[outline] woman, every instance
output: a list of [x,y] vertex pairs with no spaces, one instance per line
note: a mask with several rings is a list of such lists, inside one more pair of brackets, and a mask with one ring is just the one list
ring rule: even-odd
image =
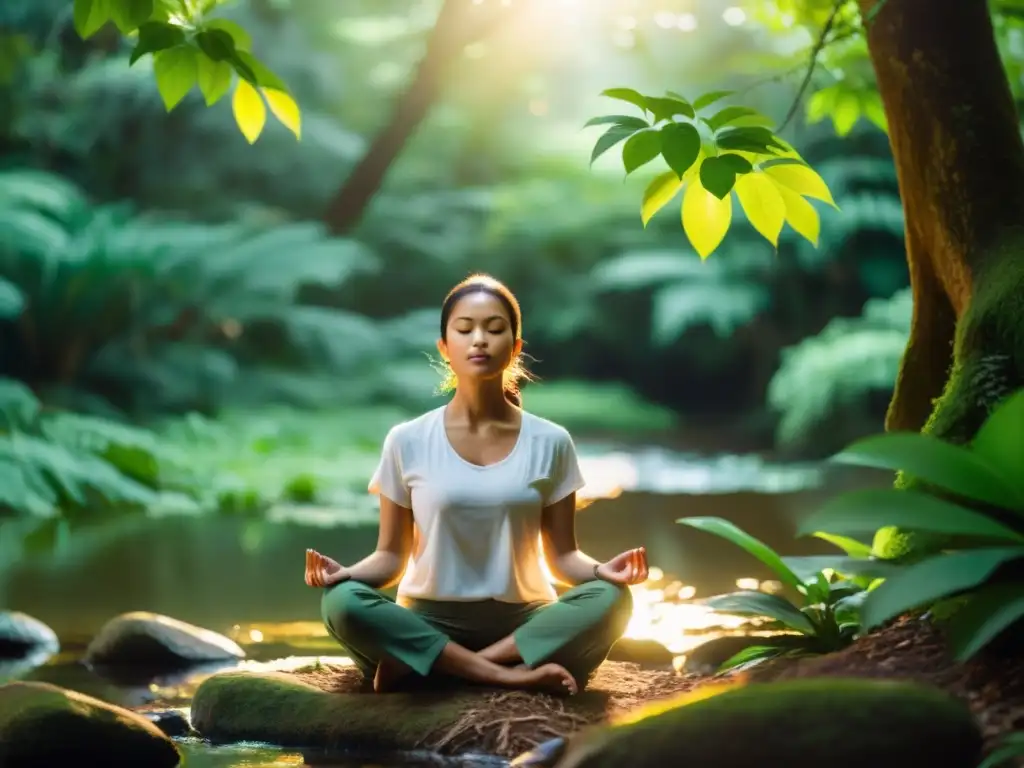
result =
[[[578,550],[575,533],[576,492],[584,485],[572,439],[563,428],[522,410],[518,382],[526,375],[521,363],[521,313],[516,299],[504,285],[487,276],[475,274],[455,287],[443,302],[438,346],[456,393],[446,405],[393,428],[384,441],[381,461],[370,482],[369,492],[379,494],[381,519],[376,552],[347,568],[311,550],[307,552],[306,583],[325,588],[321,605],[325,625],[379,691],[389,690],[404,675],[453,677],[485,685],[575,693],[602,661],[627,625],[633,607],[628,586],[647,580],[646,550],[633,548],[602,564]],[[558,598],[545,573],[544,560],[553,576],[572,587]],[[397,603],[377,591],[398,582]]]

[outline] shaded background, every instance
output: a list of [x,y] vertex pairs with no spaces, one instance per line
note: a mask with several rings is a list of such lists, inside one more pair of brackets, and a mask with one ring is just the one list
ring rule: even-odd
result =
[[[291,86],[304,113],[301,143],[273,120],[253,147],[238,133],[228,99],[208,109],[195,91],[168,115],[156,90],[149,58],[127,67],[129,45],[110,27],[85,43],[74,32],[67,0],[6,0],[0,13],[0,493],[0,606],[33,612],[67,638],[85,639],[116,612],[148,608],[223,631],[250,622],[316,621],[319,607],[300,580],[300,549],[312,545],[348,562],[367,553],[374,542],[374,502],[364,491],[389,426],[441,403],[431,362],[440,302],[451,285],[477,270],[507,282],[521,301],[532,368],[541,381],[525,390],[525,407],[570,427],[583,455],[588,507],[581,515],[581,541],[598,558],[644,543],[656,565],[705,594],[728,589],[739,576],[768,577],[733,546],[673,523],[680,515],[720,514],[792,554],[812,548],[792,541],[793,521],[838,487],[881,480],[832,471],[820,461],[858,436],[879,431],[910,324],[901,204],[876,96],[827,90],[858,73],[821,67],[812,97],[783,133],[829,184],[840,211],[821,206],[822,236],[817,249],[787,229],[776,251],[743,221],[736,221],[720,249],[703,263],[690,248],[673,205],[642,227],[638,200],[654,169],[624,180],[617,149],[588,166],[598,128],[580,128],[590,116],[617,111],[599,92],[612,85],[696,95],[719,88],[738,89],[735,99],[780,120],[789,112],[813,37],[790,20],[754,25],[742,8],[711,0],[578,2],[554,0],[535,15],[496,25],[448,53],[447,72],[423,92],[421,124],[397,119],[438,14],[435,0],[243,0],[223,11],[252,34],[256,53]],[[390,160],[380,190],[359,189],[351,173],[374,146]]]

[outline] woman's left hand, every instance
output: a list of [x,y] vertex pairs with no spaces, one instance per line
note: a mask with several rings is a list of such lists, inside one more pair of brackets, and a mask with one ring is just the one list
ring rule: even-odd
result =
[[649,571],[646,550],[643,546],[636,549],[627,550],[597,567],[597,575],[604,580],[614,584],[625,586],[641,584],[647,580]]

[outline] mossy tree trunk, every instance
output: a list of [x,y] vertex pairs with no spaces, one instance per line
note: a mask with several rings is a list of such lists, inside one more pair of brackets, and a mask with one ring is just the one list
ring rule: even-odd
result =
[[[977,0],[859,0],[866,17],[877,2],[884,2],[867,28],[868,45],[889,124],[891,142],[905,214],[907,254],[914,301],[912,327],[887,419],[888,430],[922,430],[959,444],[970,440],[995,402],[1024,383],[1024,150],[1009,84],[999,56],[987,3]],[[906,552],[908,542],[897,535],[875,543],[881,554],[892,556]]]

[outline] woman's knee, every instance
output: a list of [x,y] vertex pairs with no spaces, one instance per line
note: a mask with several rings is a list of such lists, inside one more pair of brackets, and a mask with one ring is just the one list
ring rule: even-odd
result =
[[328,588],[324,592],[321,599],[321,615],[325,624],[336,633],[344,632],[346,628],[359,624],[369,602],[377,597],[375,591],[366,585],[359,582],[349,580]]
[[586,584],[587,590],[602,607],[605,620],[617,626],[621,624],[624,632],[625,627],[632,615],[634,603],[631,590],[627,587],[600,580],[595,580]]

